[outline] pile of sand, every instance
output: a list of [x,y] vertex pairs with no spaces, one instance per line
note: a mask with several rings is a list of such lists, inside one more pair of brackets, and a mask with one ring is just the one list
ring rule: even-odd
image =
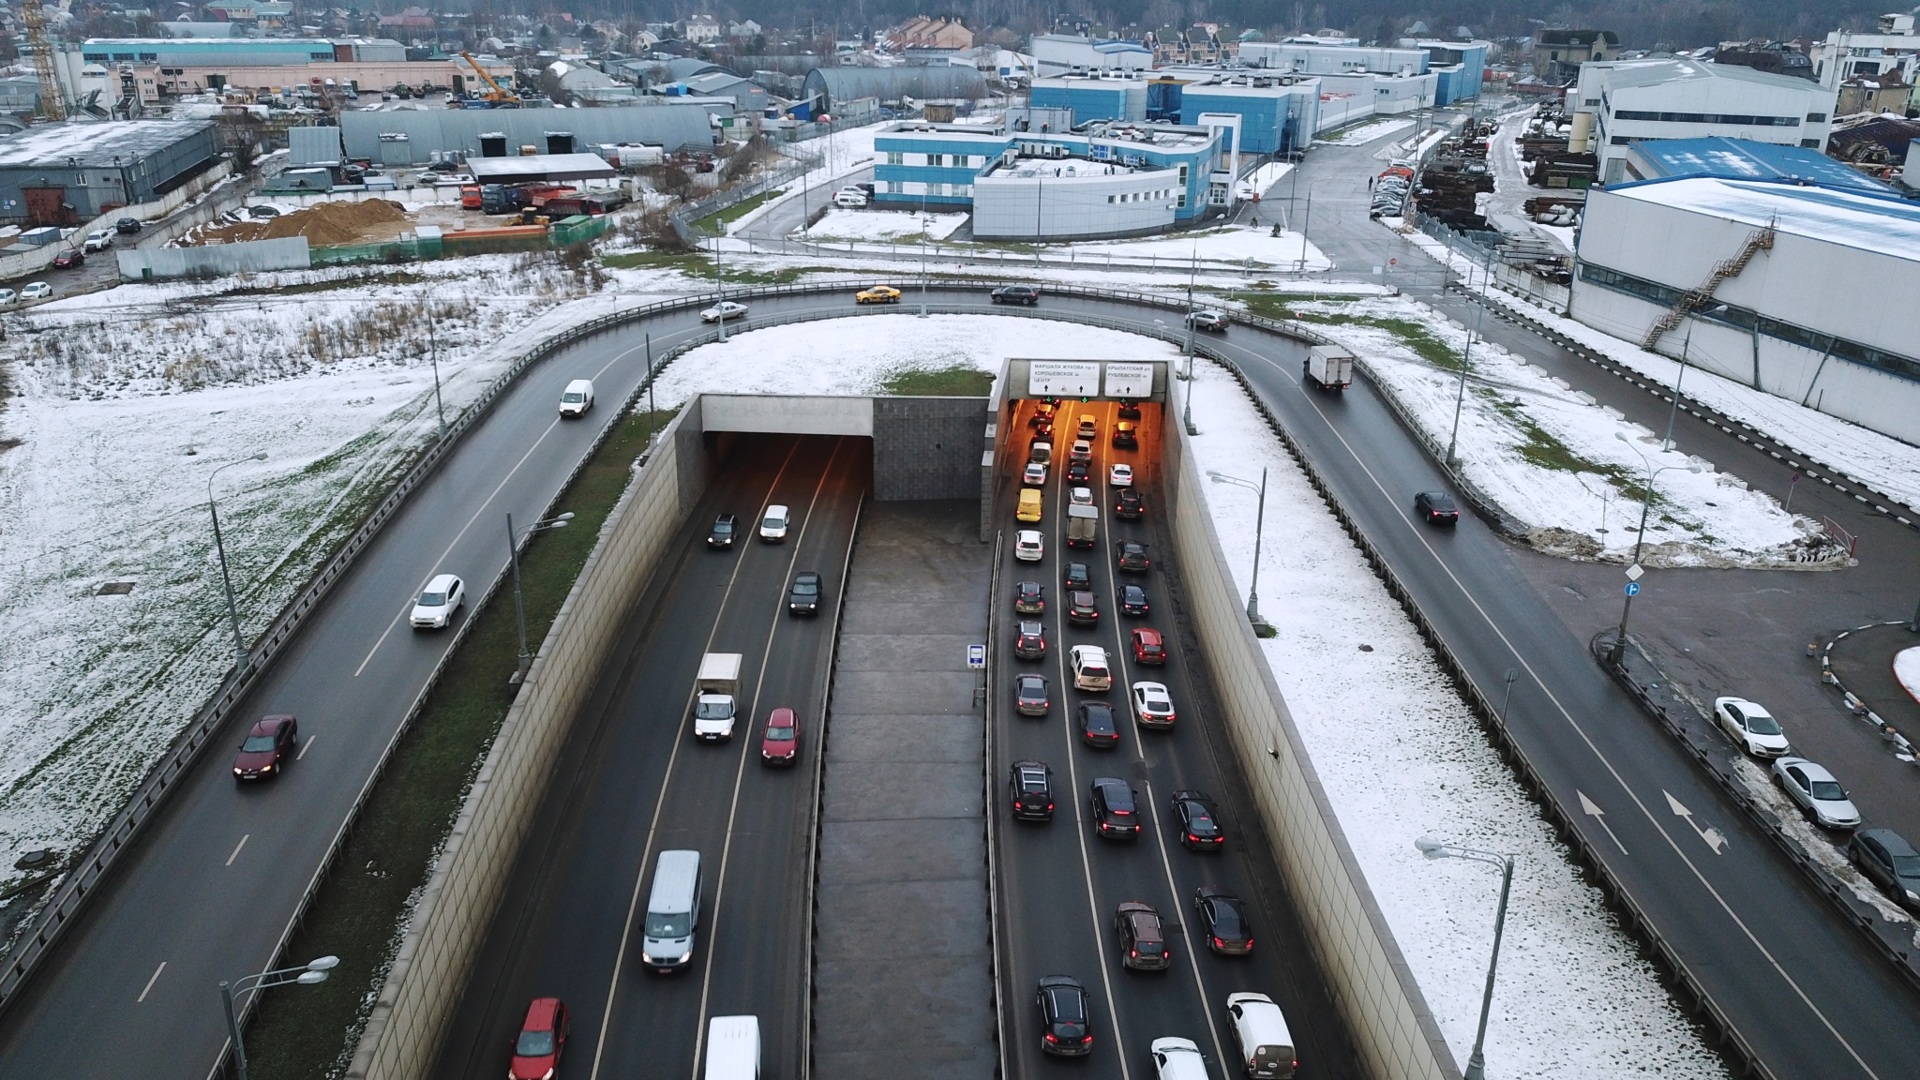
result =
[[324,202],[302,210],[272,218],[203,227],[183,239],[181,243],[190,245],[234,243],[305,235],[311,246],[333,246],[389,237],[395,233],[394,224],[408,221],[408,215],[400,204],[385,199],[349,202]]

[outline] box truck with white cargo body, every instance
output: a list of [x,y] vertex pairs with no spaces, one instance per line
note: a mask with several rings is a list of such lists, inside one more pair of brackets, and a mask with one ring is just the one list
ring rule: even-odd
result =
[[1303,362],[1303,377],[1312,384],[1323,390],[1341,391],[1352,383],[1354,356],[1338,346],[1315,345],[1309,347],[1307,359]]
[[735,653],[710,653],[704,655],[698,674],[693,714],[694,734],[697,739],[714,742],[731,739],[736,713],[742,655]]
[[1076,504],[1067,507],[1068,527],[1066,542],[1069,547],[1084,548],[1093,548],[1097,541],[1097,525],[1099,513],[1096,507]]

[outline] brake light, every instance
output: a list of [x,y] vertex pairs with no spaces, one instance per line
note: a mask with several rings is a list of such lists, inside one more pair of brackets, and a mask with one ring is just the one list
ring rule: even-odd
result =
[[1048,813],[1054,811],[1054,803],[1050,801],[1047,806]]
[[1212,938],[1213,945],[1217,948],[1225,948],[1225,943],[1222,938],[1216,936]]
[[1190,832],[1187,835],[1187,839],[1191,842],[1199,843],[1201,839],[1199,836]]
[[1130,957],[1137,959],[1139,954],[1137,949],[1132,949],[1134,950],[1130,950]]
[[1044,1040],[1049,1043],[1058,1043],[1059,1041],[1057,1036],[1051,1032],[1049,1032],[1044,1035]]

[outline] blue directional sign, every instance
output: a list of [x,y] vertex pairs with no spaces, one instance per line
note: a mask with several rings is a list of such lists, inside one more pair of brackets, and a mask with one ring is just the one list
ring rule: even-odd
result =
[[1636,596],[1641,590],[1641,585],[1637,582],[1629,582],[1625,587],[1625,595],[1628,597]]
[[967,666],[971,669],[983,669],[985,665],[985,645],[971,644],[967,648]]

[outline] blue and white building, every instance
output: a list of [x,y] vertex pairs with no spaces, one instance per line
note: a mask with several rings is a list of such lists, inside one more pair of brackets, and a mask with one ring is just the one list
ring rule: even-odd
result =
[[1464,100],[1476,99],[1480,94],[1485,74],[1489,43],[1482,41],[1459,42],[1437,41],[1420,41],[1417,46],[1428,56],[1427,70],[1436,75],[1435,104],[1442,107]]
[[1216,117],[1212,127],[1122,122],[1095,123],[1083,132],[1003,132],[972,126],[905,123],[875,136],[875,204],[882,208],[971,208],[974,236],[994,239],[1072,240],[1152,233],[1225,211],[1233,199],[1235,117]]

